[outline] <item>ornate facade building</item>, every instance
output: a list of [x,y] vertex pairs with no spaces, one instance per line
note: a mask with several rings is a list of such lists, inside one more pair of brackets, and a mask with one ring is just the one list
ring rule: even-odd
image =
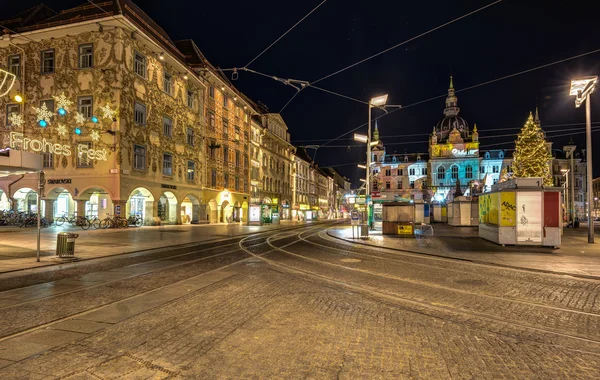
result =
[[291,144],[287,126],[280,114],[272,113],[265,113],[261,115],[257,115],[252,118],[250,154],[252,158],[251,193],[251,204],[261,206],[261,219],[263,223],[271,223],[274,219],[291,219],[292,192],[294,157],[295,148]]
[[[0,99],[1,140],[3,149],[39,152],[42,156],[46,180],[42,209],[48,219],[64,214],[95,215],[101,218],[108,214],[141,214],[147,224],[166,223],[226,222],[244,220],[249,199],[249,147],[250,115],[258,111],[210,65],[191,41],[174,41],[139,8],[129,0],[115,0],[104,5],[102,10],[89,3],[57,13],[40,6],[1,24],[10,28],[0,41],[0,64],[18,77],[9,95]],[[37,174],[0,178],[0,196],[15,210],[34,211],[30,199],[37,189]],[[23,96],[23,103],[14,102],[16,94]]]

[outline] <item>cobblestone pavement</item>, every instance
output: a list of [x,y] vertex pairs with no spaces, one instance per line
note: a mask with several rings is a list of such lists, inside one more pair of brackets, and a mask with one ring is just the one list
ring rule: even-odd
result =
[[[96,284],[70,293],[60,293],[0,308],[0,379],[41,379],[184,378],[211,379],[243,378],[376,379],[600,379],[599,281],[436,258],[388,252],[333,240],[324,233],[324,227],[308,226],[293,231],[275,232],[241,239],[236,246],[210,247],[194,253],[161,258],[148,273],[125,278],[99,271]],[[0,299],[14,300],[18,291],[0,292]]]

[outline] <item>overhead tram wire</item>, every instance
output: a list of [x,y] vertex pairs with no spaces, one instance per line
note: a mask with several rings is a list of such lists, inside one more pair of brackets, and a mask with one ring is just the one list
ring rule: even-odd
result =
[[320,3],[301,19],[297,22],[290,28],[262,51],[254,58],[243,67],[247,68],[256,60],[280,40],[291,31],[298,25],[325,3],[328,0],[324,0]]
[[[335,72],[327,75],[310,83],[311,86],[317,88],[313,85],[319,82],[349,69],[385,53],[403,45],[435,31],[460,20],[494,5],[498,3],[502,2],[502,0],[497,0],[497,1],[482,7],[450,21],[438,26],[418,35],[393,46],[373,55],[346,67]],[[279,113],[281,113],[295,98],[304,88],[302,88],[288,100],[284,106],[280,109]]]
[[359,61],[344,68],[334,72],[312,82],[312,84],[315,84],[349,69],[367,61],[378,56],[386,53],[392,50],[433,32],[458,21],[464,18],[468,17],[485,9],[495,5],[503,1],[502,0],[498,0],[494,2],[484,6],[438,26],[418,35],[400,43],[386,49]]
[[[600,52],[600,49],[596,49],[591,51],[542,65],[505,76],[488,81],[459,90],[455,91],[455,93],[462,92],[510,78],[544,68],[578,58]],[[373,118],[372,122],[389,115],[399,110],[425,103],[434,100],[447,97],[447,94],[444,94],[406,105],[401,108],[397,108],[377,117]],[[357,127],[338,136],[329,140],[321,145],[325,145],[358,130],[368,124],[364,123]]]

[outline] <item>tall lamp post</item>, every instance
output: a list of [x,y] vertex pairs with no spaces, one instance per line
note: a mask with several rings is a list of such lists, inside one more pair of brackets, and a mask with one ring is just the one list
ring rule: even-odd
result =
[[569,177],[568,175],[570,171],[570,169],[561,169],[562,174],[565,178],[565,185],[564,194],[563,199],[564,197],[564,202],[568,216],[568,221],[569,223],[573,222],[572,214],[572,210],[569,198]]
[[591,124],[591,108],[590,106],[591,94],[594,90],[598,77],[594,76],[576,79],[571,81],[570,96],[576,96],[575,104],[578,109],[584,101],[586,105],[586,152],[587,174],[587,189],[588,217],[588,243],[594,243],[594,226],[593,219],[589,210],[590,207],[593,203],[592,180],[592,147]]

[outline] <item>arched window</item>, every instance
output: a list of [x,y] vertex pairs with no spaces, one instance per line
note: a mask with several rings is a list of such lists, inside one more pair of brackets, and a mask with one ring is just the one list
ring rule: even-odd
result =
[[485,156],[486,159],[490,159],[490,154],[491,153],[487,152],[486,151]]
[[467,165],[465,171],[465,177],[468,179],[472,179],[473,177],[473,169],[471,165]]
[[454,165],[451,169],[451,179],[454,180],[458,179],[459,169],[458,171],[458,166]]
[[437,170],[437,179],[439,180],[443,180],[445,177],[445,168],[443,166],[439,166]]
[[501,159],[505,158],[504,157],[504,153],[505,152],[501,151],[498,153],[498,157]]

